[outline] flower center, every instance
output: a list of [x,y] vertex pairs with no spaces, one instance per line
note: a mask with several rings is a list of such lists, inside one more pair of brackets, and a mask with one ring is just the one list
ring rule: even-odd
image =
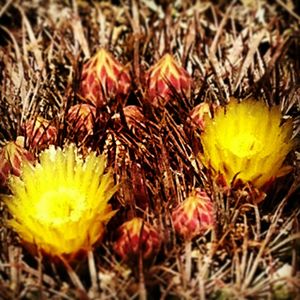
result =
[[52,190],[48,191],[42,195],[40,199],[36,205],[36,217],[40,222],[50,224],[57,225],[65,223],[69,221],[77,221],[82,215],[86,208],[86,203],[84,195],[75,189],[62,187],[56,190]]
[[262,142],[256,138],[254,134],[244,132],[232,139],[231,144],[228,148],[235,155],[239,157],[247,157],[252,156],[262,150],[263,146]]

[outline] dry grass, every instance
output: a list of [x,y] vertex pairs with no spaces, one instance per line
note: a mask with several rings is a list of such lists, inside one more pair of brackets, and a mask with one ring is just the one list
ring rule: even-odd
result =
[[[294,135],[299,138],[300,122],[300,60],[299,7],[294,7],[292,1],[233,1],[229,6],[226,0],[217,4],[207,1],[176,1],[170,6],[166,0],[159,6],[152,0],[130,1],[114,4],[108,1],[8,1],[0,10],[0,138],[1,144],[22,134],[22,127],[25,121],[40,115],[51,121],[59,130],[58,146],[72,139],[83,149],[90,147],[97,151],[107,151],[121,187],[112,204],[120,209],[117,217],[109,224],[105,241],[85,258],[70,265],[66,261],[55,264],[46,258],[30,256],[20,244],[18,238],[3,224],[8,212],[1,203],[0,236],[0,299],[255,299],[295,299],[300,292],[299,266],[300,232],[299,217],[300,157],[297,151],[289,159],[294,167],[292,174],[276,182],[263,204],[254,204],[247,188],[226,193],[214,184],[194,158],[200,146],[190,126],[189,113],[194,106],[203,101],[224,105],[230,96],[241,97],[253,96],[262,99],[271,105],[280,104],[284,115],[294,117]],[[97,112],[100,120],[91,138],[82,141],[68,134],[65,113],[71,105],[80,101],[77,95],[82,65],[101,46],[106,46],[122,63],[131,65],[132,89],[127,99],[112,99],[106,107]],[[177,58],[193,77],[194,85],[192,96],[184,100],[174,93],[174,99],[165,108],[154,109],[144,100],[145,87],[143,73],[168,50]],[[134,215],[144,216],[159,228],[164,242],[161,251],[153,261],[129,266],[122,264],[111,250],[116,228],[121,222]],[[218,226],[206,235],[193,240],[191,249],[175,236],[170,219],[170,210],[195,187],[202,187],[211,195],[217,209]],[[124,118],[123,107],[131,104],[140,105],[146,118],[130,129]],[[288,290],[289,298],[280,298],[276,273],[285,264],[291,265],[292,273],[280,283]],[[113,116],[116,112],[122,115],[119,122]],[[190,263],[190,273],[187,277],[186,266]]]

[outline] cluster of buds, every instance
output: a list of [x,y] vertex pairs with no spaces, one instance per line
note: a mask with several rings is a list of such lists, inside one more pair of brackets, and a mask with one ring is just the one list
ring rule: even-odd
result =
[[147,99],[152,105],[157,106],[160,104],[165,105],[171,98],[175,92],[182,96],[189,97],[191,90],[192,80],[190,76],[186,70],[177,63],[173,56],[169,54],[165,54],[161,59],[146,72],[147,92]]
[[17,176],[20,176],[21,164],[25,161],[31,162],[34,160],[34,156],[28,151],[24,147],[24,137],[19,137],[14,141],[7,142],[4,146],[0,151],[0,186],[4,187],[10,174]]
[[47,148],[50,144],[55,144],[57,139],[57,129],[55,126],[51,125],[50,121],[43,118],[39,116],[39,117],[30,120],[26,122],[24,128],[26,137],[29,145],[33,148],[37,148],[40,150]]
[[215,222],[215,217],[213,204],[211,200],[205,192],[198,189],[196,189],[192,194],[176,207],[172,213],[172,219],[175,231],[186,240],[192,239],[194,237],[204,233],[209,229],[212,228]]
[[121,225],[118,230],[119,237],[115,243],[114,248],[115,251],[123,260],[128,261],[134,257],[137,257],[140,253],[145,260],[152,258],[158,251],[160,247],[160,236],[158,232],[152,225],[145,221],[141,218],[136,217]]
[[[81,83],[79,93],[83,100],[91,103],[97,107],[101,107],[107,104],[107,99],[128,95],[131,83],[131,78],[128,68],[115,59],[106,49],[100,47],[100,50],[83,65]],[[165,54],[162,58],[147,71],[145,76],[146,80],[146,97],[151,104],[156,107],[160,104],[165,105],[171,98],[176,93],[182,96],[189,97],[191,92],[192,79],[186,70],[177,63],[171,54]]]
[[131,81],[130,74],[127,68],[115,59],[108,51],[103,48],[101,48],[98,52],[85,63],[83,67],[80,90],[80,94],[82,98],[97,107],[102,107],[107,103],[107,99],[119,96],[126,96],[129,92]]
[[66,119],[70,127],[75,134],[81,139],[86,137],[92,134],[95,122],[96,116],[96,108],[89,104],[84,104],[78,104],[71,106],[67,114]]

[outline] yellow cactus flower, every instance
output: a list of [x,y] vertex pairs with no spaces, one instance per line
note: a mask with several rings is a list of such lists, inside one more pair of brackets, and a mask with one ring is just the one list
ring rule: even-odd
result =
[[96,156],[95,152],[90,152],[84,160],[77,152],[75,146],[71,145],[63,149],[52,146],[40,154],[40,162],[33,166],[29,164],[24,164],[20,177],[12,176],[8,182],[13,196],[7,196],[4,200],[12,216],[7,222],[26,244],[34,245],[50,256],[62,256],[73,257],[80,251],[88,251],[103,236],[105,225],[115,213],[108,202],[116,190],[111,170],[104,173],[106,161],[105,156]]
[[262,102],[251,99],[243,101],[239,104],[236,99],[232,99],[225,109],[220,108],[216,111],[213,119],[205,118],[206,126],[204,131],[201,136],[201,140],[203,147],[203,162],[206,167],[211,167],[215,172],[223,177],[228,185],[232,183],[233,179],[239,179],[243,182],[250,182],[257,188],[262,188],[265,184],[286,173],[288,167],[283,167],[283,163],[287,155],[293,147],[293,141],[291,141],[292,129],[292,120],[290,119],[282,124],[281,112],[279,107],[274,107],[270,108]]

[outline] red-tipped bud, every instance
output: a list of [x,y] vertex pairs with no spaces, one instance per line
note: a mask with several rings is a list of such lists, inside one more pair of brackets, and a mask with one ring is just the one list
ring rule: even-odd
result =
[[83,138],[87,136],[92,134],[96,116],[96,109],[94,106],[87,104],[76,104],[70,108],[67,114],[66,119],[72,131],[73,132],[77,135]]
[[127,261],[134,257],[137,257],[140,253],[145,260],[150,258],[154,256],[158,251],[160,247],[160,238],[159,234],[155,228],[151,225],[140,218],[136,217],[131,220],[126,222],[118,228],[119,237],[114,246],[115,251],[122,259]]
[[0,186],[5,186],[7,179],[10,174],[17,176],[21,175],[20,174],[21,164],[25,161],[33,162],[34,156],[23,147],[24,143],[24,137],[18,137],[16,141],[7,142],[4,146],[0,151]]
[[190,113],[190,116],[192,120],[192,126],[200,128],[202,131],[205,129],[205,118],[207,115],[210,119],[212,116],[209,103],[207,103],[203,102],[194,107]]
[[172,214],[172,219],[175,231],[181,236],[186,239],[190,239],[196,236],[204,233],[210,228],[214,225],[215,221],[213,204],[212,204],[211,200],[205,192],[197,189],[192,194],[176,207]]
[[156,106],[160,103],[164,105],[170,100],[175,91],[179,94],[183,94],[187,97],[191,96],[190,95],[192,82],[191,77],[185,69],[179,65],[173,57],[169,54],[165,54],[160,60],[147,71],[146,76],[148,91],[147,96],[150,102],[155,106]]
[[87,101],[89,101],[98,107],[101,107],[107,103],[107,99],[118,96],[124,96],[128,94],[131,82],[130,75],[128,69],[114,58],[108,51],[103,48],[101,48],[96,54],[85,63],[83,67],[80,91],[80,95]]
[[25,123],[25,134],[27,138],[27,140],[29,144],[32,148],[39,148],[40,150],[46,148],[51,144],[55,144],[57,139],[57,129],[55,126],[51,125],[50,121],[47,120],[39,116],[37,118],[30,120]]

